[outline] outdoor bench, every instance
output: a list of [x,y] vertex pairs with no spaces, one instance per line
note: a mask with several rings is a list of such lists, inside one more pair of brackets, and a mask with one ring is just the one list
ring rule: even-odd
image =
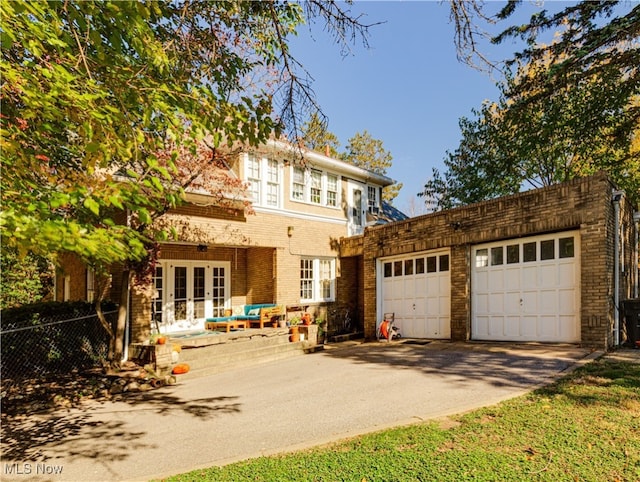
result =
[[275,304],[249,304],[244,306],[242,314],[228,316],[207,318],[205,320],[205,329],[210,330],[224,329],[225,331],[229,332],[231,328],[235,329],[240,328],[246,329],[252,325],[257,325],[263,329],[265,324],[271,322],[272,318],[283,315],[281,307]]

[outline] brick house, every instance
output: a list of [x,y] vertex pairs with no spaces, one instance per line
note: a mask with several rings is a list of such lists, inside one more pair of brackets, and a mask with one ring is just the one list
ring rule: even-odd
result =
[[622,193],[618,192],[603,173],[594,176],[463,207],[435,213],[385,225],[366,228],[362,235],[343,239],[341,245],[341,262],[361,266],[361,291],[359,298],[364,315],[365,337],[371,341],[384,312],[392,312],[403,336],[417,338],[527,342],[577,343],[599,349],[607,349],[624,341],[624,327],[619,316],[620,301],[638,296],[638,215]]
[[[144,341],[157,320],[162,332],[203,329],[203,319],[246,304],[267,303],[298,305],[312,312],[348,306],[368,340],[374,340],[377,326],[385,312],[393,312],[404,337],[451,340],[574,343],[603,350],[619,344],[626,338],[620,312],[621,300],[638,297],[638,214],[604,173],[506,197],[408,219],[384,223],[381,190],[394,181],[315,152],[307,152],[304,168],[287,162],[290,147],[275,141],[259,151],[242,154],[231,168],[249,184],[255,216],[216,208],[202,194],[190,194],[189,203],[169,214],[170,221],[183,225],[184,240],[163,244],[153,287],[131,289],[130,314],[131,341]],[[91,273],[77,263],[67,262],[57,284],[57,299],[91,298]]]
[[[387,213],[396,218],[407,218],[382,202],[382,189],[395,182],[389,178],[312,151],[305,151],[303,163],[289,162],[298,152],[288,144],[271,140],[264,148],[241,154],[229,167],[234,174],[248,183],[247,197],[251,200],[254,214],[246,214],[243,202],[233,209],[215,207],[212,197],[196,192],[187,193],[186,203],[162,217],[163,223],[176,227],[179,233],[178,241],[162,243],[152,287],[132,286],[129,303],[130,341],[141,342],[148,338],[151,330],[157,327],[164,333],[188,330],[203,330],[205,318],[223,316],[226,310],[239,310],[245,304],[275,303],[279,305],[295,306],[314,313],[337,307],[352,307],[356,322],[362,326],[362,314],[355,311],[355,296],[359,265],[339,259],[340,240],[345,237],[361,234],[366,226],[381,221]],[[92,272],[69,256],[57,281],[57,299],[92,299]],[[117,267],[113,272],[113,300],[120,286]]]

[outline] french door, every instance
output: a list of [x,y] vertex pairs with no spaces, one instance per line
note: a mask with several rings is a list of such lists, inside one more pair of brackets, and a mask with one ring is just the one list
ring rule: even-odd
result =
[[224,309],[230,306],[229,273],[230,267],[228,262],[167,261],[156,269],[155,286],[155,297],[153,301],[154,313],[154,319],[159,321],[161,331],[166,332],[185,330],[203,327],[205,318],[215,316],[222,316]]

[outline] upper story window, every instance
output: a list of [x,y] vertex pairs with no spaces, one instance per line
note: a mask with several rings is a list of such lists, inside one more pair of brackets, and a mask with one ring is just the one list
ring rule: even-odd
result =
[[367,186],[368,204],[368,210],[370,213],[377,214],[380,209],[379,188],[374,186]]
[[317,169],[306,169],[299,167],[292,167],[291,195],[291,199],[297,201],[324,206],[333,207],[338,207],[339,201],[339,176]]
[[259,206],[280,207],[281,203],[282,177],[282,170],[281,165],[278,161],[271,159],[261,158],[254,154],[248,154],[246,158],[246,179],[249,186],[248,190],[254,203]]
[[328,174],[326,176],[327,181],[326,198],[326,202],[327,206],[337,207],[338,197],[338,178],[336,175]]

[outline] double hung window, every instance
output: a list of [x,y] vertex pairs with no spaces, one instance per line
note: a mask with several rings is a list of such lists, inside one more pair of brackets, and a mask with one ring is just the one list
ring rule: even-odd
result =
[[301,301],[335,301],[335,258],[302,258],[300,262],[300,295]]

